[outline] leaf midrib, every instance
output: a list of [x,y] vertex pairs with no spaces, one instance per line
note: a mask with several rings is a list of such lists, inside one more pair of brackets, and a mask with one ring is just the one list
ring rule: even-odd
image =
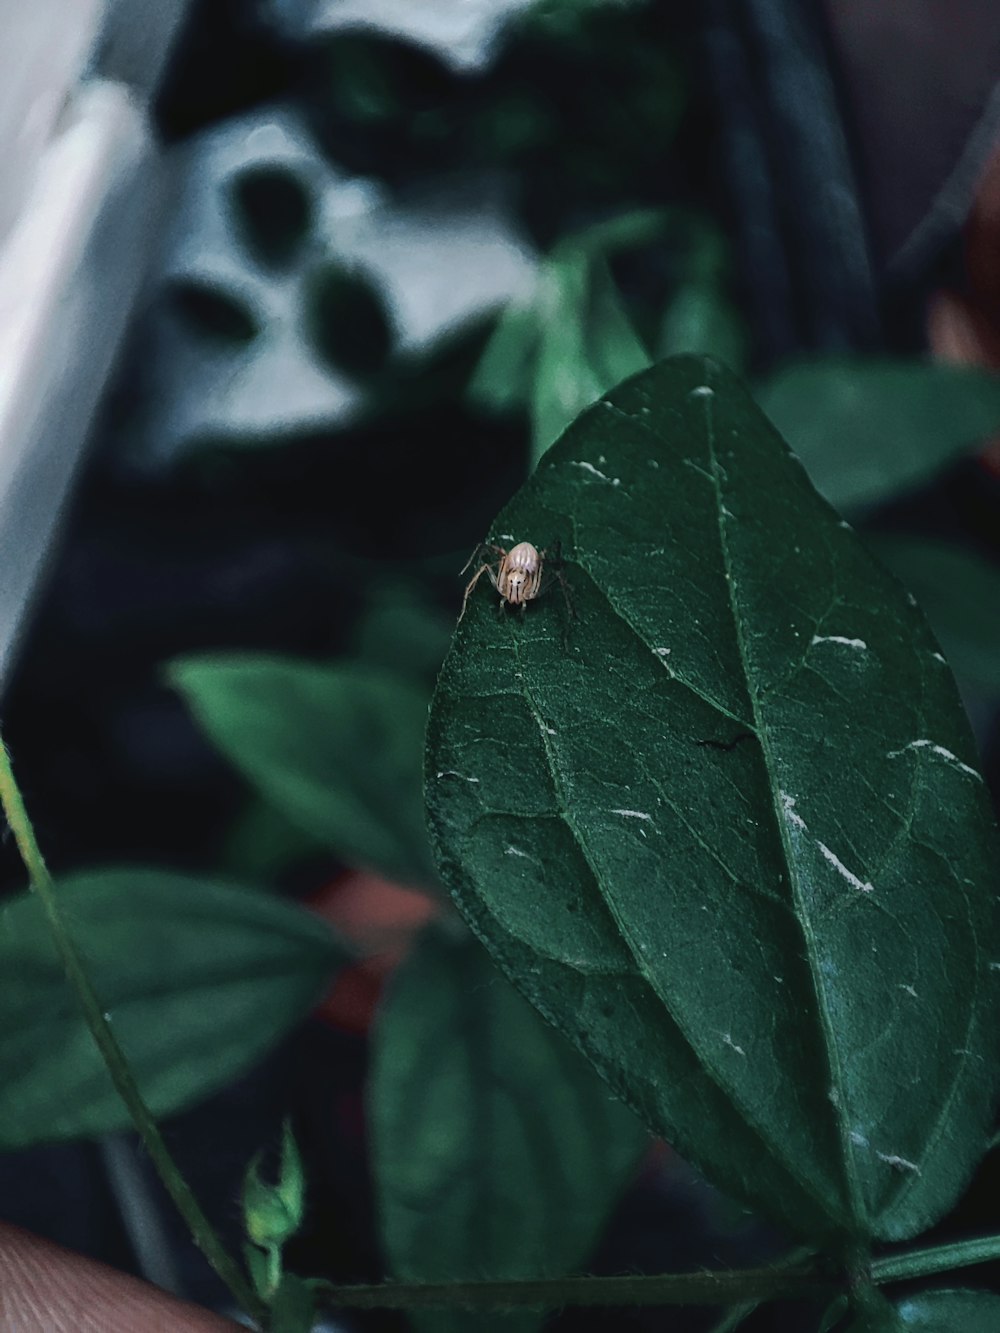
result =
[[[764,760],[773,814],[796,907],[795,916],[805,941],[807,969],[812,982],[823,1038],[824,1055],[831,1077],[831,1085],[839,1091],[843,1086],[843,1073],[835,1040],[835,1027],[831,1019],[821,978],[816,967],[815,938],[800,885],[798,864],[792,854],[784,812],[779,807],[779,794],[774,785],[775,768],[766,718],[761,713],[758,698],[751,681],[747,648],[736,598],[737,586],[728,544],[725,509],[720,480],[720,463],[717,455],[712,410],[713,396],[703,395],[706,445],[716,500],[715,506],[721,557],[725,573],[726,590],[744,682],[753,717],[754,727]],[[848,1129],[838,1097],[830,1102],[842,1150],[840,1164],[852,1215],[861,1222],[864,1218],[860,1184],[855,1170]]]
[[[702,1059],[698,1045],[691,1039],[660,996],[655,982],[648,976],[645,959],[634,946],[628,934],[618,923],[617,915],[601,890],[601,877],[596,870],[584,837],[570,813],[569,804],[565,799],[559,766],[541,712],[531,694],[526,681],[526,673],[521,671],[519,681],[521,693],[538,728],[559,806],[559,816],[570,831],[590,871],[599,895],[635,965],[636,972],[668,1012],[676,1028],[695,1057],[699,1067],[760,1141],[764,1148],[816,1203],[824,1216],[835,1217],[830,1201],[812,1176],[802,1173],[795,1162],[789,1162],[777,1153],[767,1132],[747,1110],[710,1064]],[[520,642],[512,635],[517,664],[522,667]]]

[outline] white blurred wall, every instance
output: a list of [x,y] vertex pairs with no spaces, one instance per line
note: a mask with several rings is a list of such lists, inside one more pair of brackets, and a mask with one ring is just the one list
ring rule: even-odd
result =
[[159,159],[148,116],[148,103],[184,11],[186,0],[0,0],[0,343],[0,685],[9,670],[12,654],[100,399],[111,372],[150,251],[155,228]]

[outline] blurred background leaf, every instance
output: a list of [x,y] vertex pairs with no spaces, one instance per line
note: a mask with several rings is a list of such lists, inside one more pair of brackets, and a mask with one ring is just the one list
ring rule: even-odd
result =
[[[336,971],[352,959],[327,926],[302,909],[245,887],[143,867],[88,871],[57,883],[61,911],[153,1114],[170,1115],[204,1098],[250,1067],[310,1010]],[[0,1070],[0,1144],[7,1149],[54,1139],[96,1135],[130,1127],[130,1118],[112,1084],[67,983],[38,899],[26,893],[6,901],[0,921]]]
[[1000,376],[977,369],[912,360],[827,358],[803,362],[775,373],[756,388],[757,401],[801,460],[817,489],[836,507],[844,510],[883,502],[924,482],[1000,430]]
[[235,656],[178,659],[167,672],[210,739],[260,793],[290,820],[332,850],[346,865],[368,867],[404,883],[432,885],[437,881],[430,856],[422,809],[422,742],[430,691],[403,674],[350,662],[326,666],[280,658]]
[[[398,1278],[420,1281],[556,1276],[583,1268],[650,1140],[636,1116],[616,1099],[583,1058],[521,998],[462,924],[452,920],[428,927],[393,980],[374,1031],[374,1069],[367,1099],[381,1232],[391,1273]],[[410,1317],[424,1333],[522,1333],[541,1327],[545,1314],[497,1315],[423,1311]]]

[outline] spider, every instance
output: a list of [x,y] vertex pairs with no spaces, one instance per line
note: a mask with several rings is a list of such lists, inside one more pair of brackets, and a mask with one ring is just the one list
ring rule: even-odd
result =
[[[550,558],[547,550],[540,551],[529,541],[521,541],[509,550],[491,543],[482,543],[475,549],[461,572],[465,572],[478,558],[481,562],[465,588],[459,621],[464,616],[469,598],[482,575],[486,573],[500,596],[500,610],[506,605],[519,606],[523,616],[528,602],[537,598],[551,586],[552,579],[558,580],[571,615],[572,610],[567,583],[558,565],[562,562],[557,549]],[[555,567],[549,575],[545,575],[545,563],[548,558]],[[481,558],[491,552],[494,559],[486,560]]]

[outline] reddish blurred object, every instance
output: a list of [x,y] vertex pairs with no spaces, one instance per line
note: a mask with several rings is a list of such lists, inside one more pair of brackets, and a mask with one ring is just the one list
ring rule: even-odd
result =
[[[982,366],[1000,372],[1000,139],[980,180],[973,207],[964,230],[965,285],[962,290],[942,289],[934,293],[928,305],[927,322],[928,343],[934,356],[949,362]],[[980,455],[981,464],[992,476],[1000,478],[1000,442],[1000,438],[992,441]]]
[[361,960],[341,973],[317,1012],[320,1017],[341,1030],[360,1035],[368,1032],[385,980],[406,954],[416,933],[440,910],[440,904],[423,891],[395,884],[367,871],[351,870],[338,877],[305,903],[325,919],[362,954]]

